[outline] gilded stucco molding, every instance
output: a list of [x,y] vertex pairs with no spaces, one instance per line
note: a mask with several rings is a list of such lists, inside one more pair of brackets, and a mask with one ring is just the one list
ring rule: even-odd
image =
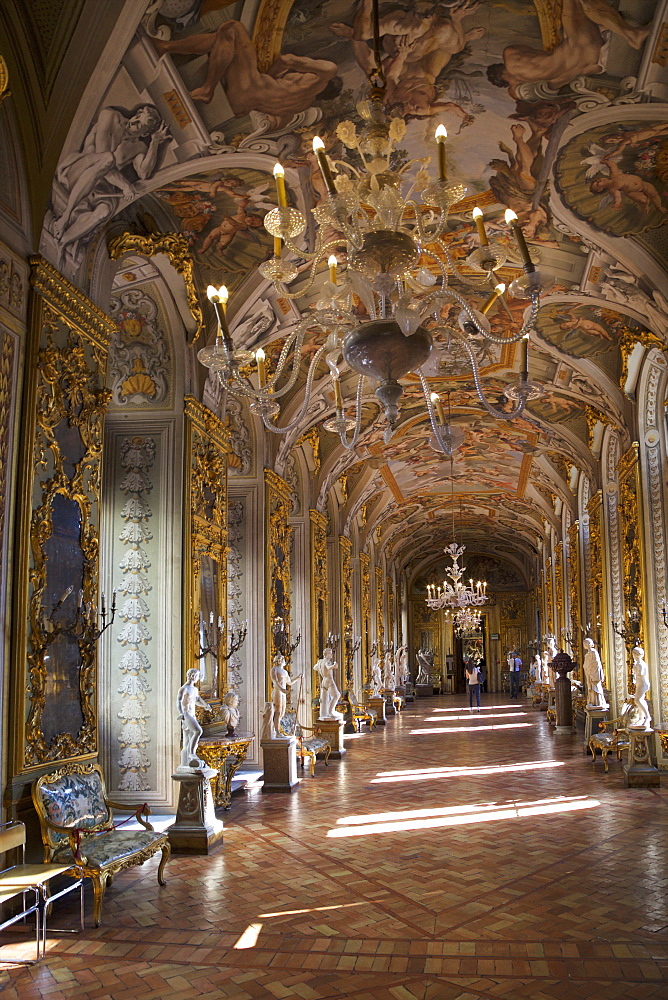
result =
[[621,366],[619,382],[620,388],[624,389],[628,376],[628,365],[629,359],[636,345],[640,344],[647,349],[657,348],[661,350],[666,350],[666,344],[658,337],[649,331],[645,330],[632,330],[625,326],[619,347],[621,358]]
[[556,624],[557,644],[561,643],[562,630],[565,626],[566,609],[564,602],[565,595],[564,588],[563,570],[564,556],[564,546],[561,540],[555,548],[555,585],[556,607]]
[[85,336],[97,348],[107,352],[110,339],[116,328],[113,320],[65,278],[60,273],[56,268],[38,254],[30,258],[31,269],[30,282],[32,288],[39,293],[63,322]]
[[[621,544],[618,503],[619,491],[616,472],[619,456],[619,441],[616,434],[609,434],[606,453],[605,510],[606,515],[603,522],[606,532],[604,536],[604,571],[607,570],[606,587],[610,587],[609,601],[606,606],[615,621],[622,622],[624,618],[624,598],[622,574]],[[618,706],[621,707],[627,691],[633,689],[628,687],[630,667],[624,643],[621,637],[613,632],[611,646],[613,662],[610,666]],[[606,621],[606,632],[609,632]]]
[[361,646],[362,680],[363,685],[368,685],[371,681],[369,652],[370,646],[371,622],[371,587],[370,558],[367,553],[359,552],[361,595],[361,634],[362,642]]
[[[265,469],[266,559],[266,620],[267,682],[269,686],[269,673],[272,657],[279,649],[272,626],[281,623],[285,634],[289,635],[291,620],[291,555],[292,531],[289,521],[291,509],[291,491],[288,483],[271,469]],[[286,651],[287,668],[290,669],[289,652]]]
[[[352,546],[350,539],[343,535],[339,535],[339,569],[340,591],[341,625],[342,633],[344,637],[353,635],[352,569],[352,562],[351,558]],[[344,678],[352,677],[352,662],[345,662]],[[345,641],[342,645],[343,655],[347,657]]]
[[117,260],[127,254],[135,253],[148,258],[163,253],[169,260],[174,269],[183,277],[189,309],[196,324],[196,330],[190,344],[194,344],[205,329],[203,313],[194,278],[194,266],[190,246],[186,238],[180,234],[168,233],[145,235],[125,233],[109,240],[108,251],[110,259]]
[[376,638],[379,655],[381,653],[385,642],[383,585],[382,570],[380,566],[375,566],[375,591],[376,613]]
[[0,54],[0,104],[11,95],[11,91],[9,88],[9,74],[6,62],[3,56]]
[[[663,471],[662,466],[664,445],[659,427],[665,419],[663,402],[666,380],[666,362],[663,354],[657,353],[649,357],[641,423],[643,427],[641,457],[643,472],[644,497],[648,510],[648,516],[645,520],[647,565],[645,578],[652,589],[652,598],[655,608],[659,608],[668,598],[668,581]],[[654,639],[658,656],[657,671],[661,696],[653,701],[655,725],[665,727],[668,716],[668,630],[661,627],[654,630]],[[648,620],[651,608],[647,608]]]

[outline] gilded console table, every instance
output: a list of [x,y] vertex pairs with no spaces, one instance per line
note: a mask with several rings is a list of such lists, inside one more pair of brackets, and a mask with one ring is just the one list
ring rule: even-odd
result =
[[216,779],[212,781],[215,805],[227,810],[231,807],[232,787],[232,781],[235,774],[246,758],[249,747],[253,738],[253,734],[243,734],[232,737],[226,736],[204,736],[198,744],[197,753],[206,763],[210,767],[218,772]]

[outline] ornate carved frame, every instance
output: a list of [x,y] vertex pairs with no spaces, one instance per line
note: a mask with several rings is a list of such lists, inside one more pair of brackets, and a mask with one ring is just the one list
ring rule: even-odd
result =
[[352,541],[344,535],[339,535],[339,565],[340,599],[342,634],[342,655],[343,665],[342,678],[345,682],[346,688],[350,688],[353,676],[353,663],[348,662],[348,655],[346,649],[345,636],[352,636],[353,631],[352,568],[351,554],[352,550]]
[[[291,541],[292,529],[289,523],[291,508],[291,491],[288,483],[271,469],[265,469],[266,558],[265,563],[266,606],[267,612],[266,627],[267,673],[267,684],[269,690],[269,673],[274,652],[274,636],[271,626],[276,617],[282,617],[286,631],[290,629],[291,595]],[[288,661],[287,670],[291,669]]]
[[[622,563],[622,584],[624,608],[626,613],[635,606],[640,613],[640,631],[638,637],[638,644],[644,646],[647,629],[647,621],[644,595],[645,583],[645,540],[643,526],[639,452],[639,442],[634,442],[620,459],[617,467],[619,484],[619,494],[618,507],[619,514]],[[633,690],[631,668],[632,658],[629,651],[627,663],[629,691]]]
[[[196,664],[195,636],[200,610],[200,570],[202,556],[209,556],[219,566],[218,613],[227,623],[227,460],[230,448],[229,431],[216,415],[192,396],[186,396],[184,401],[185,427],[186,482],[185,487],[184,570],[183,672]],[[218,656],[218,697],[222,697],[226,688],[226,661]]]
[[376,637],[379,655],[385,643],[383,586],[382,570],[380,566],[375,565],[375,590],[376,612]]
[[367,686],[371,681],[371,672],[369,658],[371,627],[371,589],[370,558],[368,554],[364,552],[359,553],[361,585],[361,636],[362,640],[361,647],[362,679],[362,684]]
[[[99,538],[98,527],[104,412],[110,395],[104,386],[108,344],[114,326],[107,316],[42,257],[30,258],[32,295],[26,362],[27,373],[19,480],[19,509],[16,520],[18,543],[17,559],[16,622],[13,671],[15,721],[12,754],[16,774],[55,761],[77,760],[97,754],[96,649],[93,644],[78,643],[80,661],[78,683],[82,725],[76,735],[62,731],[47,742],[43,729],[48,677],[46,657],[50,646],[43,605],[47,584],[47,558],[44,547],[53,533],[52,504],[59,495],[78,506],[80,519],[79,542],[82,559],[81,589],[84,603],[97,607]],[[75,435],[72,454],[63,448],[57,425]]]
[[190,343],[194,344],[205,329],[204,317],[194,279],[193,264],[190,247],[184,236],[176,233],[166,233],[146,235],[126,233],[108,240],[108,252],[111,260],[117,260],[126,254],[135,253],[148,258],[161,254],[166,256],[176,271],[183,277],[188,304],[191,313],[197,325],[195,333]]
[[[311,555],[310,570],[311,645],[311,659],[314,664],[322,654],[321,641],[318,635],[318,617],[319,601],[323,602],[323,642],[329,630],[329,602],[327,554],[327,539],[328,521],[325,515],[314,509],[309,510],[310,525],[310,551]],[[317,694],[319,675],[313,670],[312,691]]]

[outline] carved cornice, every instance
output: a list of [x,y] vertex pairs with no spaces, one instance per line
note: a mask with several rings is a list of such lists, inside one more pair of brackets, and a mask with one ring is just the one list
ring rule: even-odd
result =
[[194,279],[194,268],[190,245],[185,237],[176,233],[168,233],[145,235],[125,233],[111,239],[108,244],[108,252],[111,259],[116,260],[128,253],[136,253],[145,257],[151,257],[161,253],[167,256],[174,269],[183,277],[189,309],[197,326],[190,344],[194,344],[205,328],[204,318]]
[[229,454],[231,450],[229,427],[225,424],[209,409],[191,395],[186,395],[184,399],[184,411],[185,415],[199,431],[208,436],[215,445]]
[[97,348],[107,353],[110,338],[116,327],[112,319],[77,288],[61,275],[55,267],[38,254],[29,258],[31,266],[30,284],[62,318],[67,325],[83,335]]
[[649,331],[645,330],[632,330],[628,327],[624,327],[624,332],[620,342],[621,366],[620,377],[619,382],[620,388],[624,389],[625,384],[628,377],[628,361],[633,350],[636,344],[640,344],[648,349],[655,348],[662,350],[666,349],[666,344],[660,338]]

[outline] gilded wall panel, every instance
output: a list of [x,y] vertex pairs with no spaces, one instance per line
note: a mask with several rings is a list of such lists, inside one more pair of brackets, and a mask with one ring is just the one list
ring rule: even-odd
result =
[[290,565],[291,543],[291,529],[289,522],[291,507],[291,492],[288,483],[271,469],[265,469],[266,558],[265,562],[266,614],[267,684],[269,688],[269,673],[272,657],[283,648],[288,670],[290,669],[290,652],[284,641],[289,639],[291,610],[291,574]]
[[576,520],[569,528],[568,573],[570,617],[566,624],[572,640],[571,645],[571,655],[581,663],[582,659],[581,604],[581,591],[580,524]]
[[557,645],[561,648],[563,632],[565,625],[565,613],[563,569],[563,542],[560,540],[555,549],[555,586],[556,608],[556,621],[555,621],[557,641]]
[[589,525],[590,586],[592,610],[592,620],[585,623],[585,630],[598,644],[606,677],[605,686],[610,687],[610,676],[608,667],[609,653],[607,640],[608,630],[603,627],[607,612],[607,601],[604,584],[603,511],[602,492],[598,491],[588,503]]
[[[623,602],[626,619],[625,625],[630,628],[632,634],[627,641],[628,651],[634,644],[644,645],[646,626],[643,588],[645,555],[644,548],[644,534],[642,524],[642,507],[639,458],[639,445],[635,441],[618,462],[619,500],[618,506],[620,521]],[[630,665],[633,658],[629,655],[627,659],[630,680]],[[637,624],[633,625],[629,619],[637,619]]]
[[185,439],[186,457],[184,595],[184,671],[198,665],[203,675],[200,686],[204,698],[211,702],[222,697],[227,687],[227,664],[223,654],[227,647],[226,636],[222,636],[218,647],[200,659],[200,651],[209,645],[205,634],[207,625],[216,625],[219,619],[227,623],[227,458],[229,450],[229,430],[215,415],[192,396],[185,398]]
[[552,558],[550,557],[547,562],[546,566],[545,575],[546,614],[545,623],[546,621],[546,635],[555,635],[554,605],[553,592],[553,575]]
[[383,584],[381,567],[375,566],[375,591],[376,613],[376,637],[378,652],[380,656],[383,651],[385,641]]
[[371,645],[371,589],[370,558],[368,554],[361,551],[359,555],[361,580],[361,640],[362,683],[367,686],[371,681],[370,649]]
[[343,641],[341,646],[344,663],[343,678],[347,689],[351,689],[353,681],[353,662],[346,648],[346,638],[353,639],[352,583],[352,563],[351,559],[352,543],[345,535],[339,535],[339,570],[340,592],[341,624]]
[[32,309],[28,336],[19,493],[23,498],[17,517],[19,548],[17,558],[16,619],[20,624],[14,636],[14,765],[16,773],[48,763],[96,755],[98,747],[96,691],[97,683],[97,630],[109,618],[98,613],[104,602],[98,600],[99,509],[103,423],[109,394],[104,387],[108,343],[113,327],[108,317],[41,258],[31,258]]

